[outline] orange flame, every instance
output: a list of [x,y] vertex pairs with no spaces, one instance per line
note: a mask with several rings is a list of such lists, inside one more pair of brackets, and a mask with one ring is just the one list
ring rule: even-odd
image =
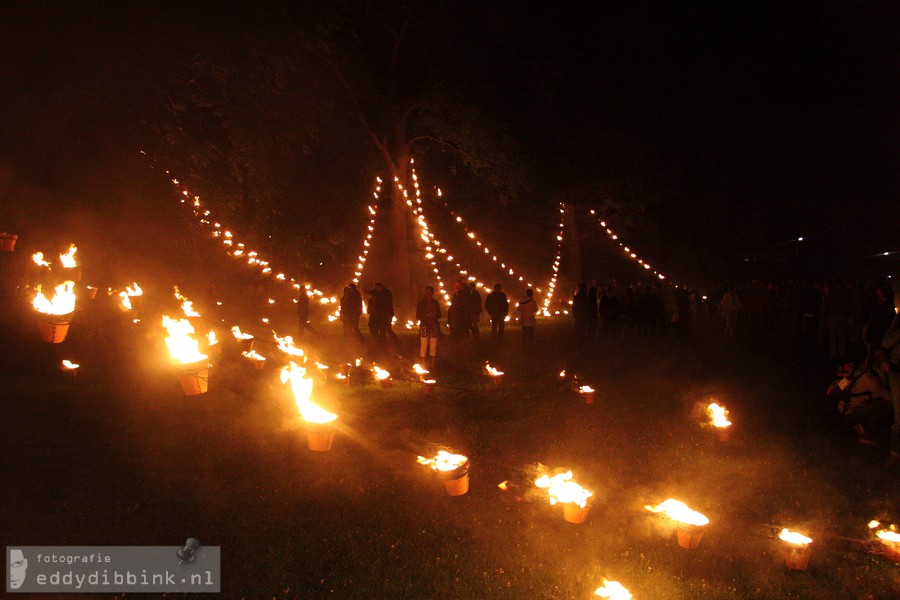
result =
[[248,334],[244,333],[240,330],[239,326],[236,325],[231,328],[233,335],[236,339],[243,340],[253,339],[255,336]]
[[713,402],[707,408],[710,419],[710,423],[715,427],[720,428],[725,428],[730,426],[733,424],[727,419],[728,411],[725,407]]
[[199,352],[199,342],[191,336],[195,333],[193,326],[186,319],[173,319],[167,316],[162,316],[162,324],[169,334],[165,340],[172,358],[176,362],[186,364],[206,360],[208,356]]
[[66,315],[72,313],[75,309],[76,297],[74,293],[74,281],[67,281],[54,287],[54,294],[52,298],[48,299],[41,291],[41,284],[36,287],[36,294],[33,300],[33,305],[36,311],[44,314],[55,315]]
[[433,470],[440,471],[452,471],[464,465],[469,459],[465,455],[455,454],[442,450],[440,450],[434,458],[428,458],[421,456],[417,456],[417,462],[423,465],[430,466]]
[[485,368],[488,374],[494,377],[504,375],[504,372],[497,369],[493,367],[488,363],[486,363]]
[[42,267],[51,267],[50,263],[44,260],[44,256],[42,252],[37,252],[32,255],[32,259],[37,266]]
[[75,258],[75,253],[77,252],[77,248],[74,244],[70,244],[68,251],[64,254],[59,255],[60,260],[64,268],[73,268],[77,266]]
[[61,363],[62,367],[67,370],[75,370],[79,368],[80,366],[79,364],[73,363],[69,360],[68,359],[64,359]]
[[672,520],[689,525],[702,526],[709,524],[709,519],[704,515],[690,508],[682,502],[672,499],[668,499],[654,508],[648,505],[644,506],[648,510],[655,513],[663,513]]
[[575,482],[571,470],[551,477],[544,475],[539,478],[535,481],[535,485],[540,488],[546,489],[551,506],[559,503],[573,503],[584,509],[593,493]]
[[332,422],[338,417],[314,403],[310,399],[313,388],[313,380],[306,378],[306,369],[300,367],[292,361],[281,370],[281,380],[283,384],[289,382],[301,416],[306,422],[320,424]]
[[813,540],[810,538],[797,532],[794,532],[784,527],[779,534],[779,539],[793,545],[800,546],[804,546],[810,544]]
[[611,600],[629,600],[633,598],[633,596],[621,583],[604,579],[602,586],[595,590],[595,595],[603,598],[607,598]]

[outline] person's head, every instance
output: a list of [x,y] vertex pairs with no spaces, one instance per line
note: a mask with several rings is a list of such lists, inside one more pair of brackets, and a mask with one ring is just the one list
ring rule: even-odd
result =
[[434,288],[431,286],[426,286],[425,289],[425,295],[430,298],[433,296],[434,292]]
[[581,282],[577,284],[576,290],[576,294],[580,294],[585,292],[586,291],[586,287],[584,282]]
[[376,282],[374,286],[374,289],[379,292],[380,292],[384,290],[384,286],[382,282]]
[[501,284],[498,283],[494,285],[493,290],[497,292],[500,292],[501,290]]
[[468,286],[470,291],[477,291],[477,287],[475,282],[469,282]]
[[355,283],[351,283],[348,285],[348,289],[354,291],[358,290],[357,289],[357,285]]
[[533,297],[533,291],[530,287],[529,289],[527,289],[525,293],[526,297],[530,298]]
[[10,549],[10,556],[9,575],[10,579],[9,584],[12,589],[19,589],[24,582],[28,563],[20,549]]
[[879,303],[886,302],[894,303],[894,292],[893,288],[889,282],[885,280],[878,280],[875,285],[875,295]]
[[458,292],[459,291],[465,287],[464,283],[460,280],[457,280],[454,284],[454,290]]

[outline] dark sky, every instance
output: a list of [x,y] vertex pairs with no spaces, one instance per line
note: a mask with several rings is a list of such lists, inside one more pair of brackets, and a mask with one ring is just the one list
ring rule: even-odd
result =
[[[777,243],[803,234],[838,253],[864,254],[884,248],[898,238],[898,80],[898,3],[667,3],[663,6],[629,2],[615,8],[558,5],[529,8],[522,2],[449,3],[453,17],[431,30],[445,56],[423,57],[448,64],[455,74],[471,72],[470,85],[482,86],[483,97],[509,119],[523,149],[544,166],[543,179],[559,178],[559,194],[575,190],[587,205],[594,190],[627,187],[654,200],[648,220],[666,227],[665,239],[698,238],[732,252],[777,250]],[[85,132],[85,123],[105,122],[110,130],[129,129],[152,113],[158,87],[171,84],[191,57],[193,36],[217,38],[224,46],[239,38],[247,16],[275,11],[269,5],[225,12],[222,3],[126,6],[118,3],[83,5],[73,3],[5,3],[0,45],[3,53],[0,151],[21,170],[39,174],[48,164],[40,158],[78,155],[83,162],[85,143],[97,144],[105,129]],[[85,116],[97,108],[90,95],[118,98],[116,113]],[[97,82],[94,88],[78,85],[85,80]]]

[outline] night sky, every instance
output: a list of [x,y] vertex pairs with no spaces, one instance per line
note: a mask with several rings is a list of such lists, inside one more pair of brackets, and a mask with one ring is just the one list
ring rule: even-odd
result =
[[[824,261],[897,249],[898,193],[898,7],[896,3],[811,3],[807,5],[712,3],[636,4],[618,8],[526,7],[520,2],[441,3],[443,18],[409,39],[419,53],[413,60],[464,88],[507,120],[518,150],[536,165],[542,193],[518,199],[519,207],[566,198],[588,208],[606,194],[643,198],[644,227],[633,232],[648,244],[679,244],[726,254],[783,251],[783,241],[802,236]],[[252,27],[283,35],[286,16],[303,22],[305,8],[274,3],[224,11],[221,3],[129,7],[95,2],[87,9],[77,3],[5,4],[0,33],[4,98],[0,112],[0,161],[24,178],[60,183],[72,172],[62,165],[88,167],[101,156],[85,149],[137,146],[148,140],[163,90],[178,84],[198,48],[212,42],[240,54],[242,34]],[[355,50],[363,52],[377,31],[367,31]]]

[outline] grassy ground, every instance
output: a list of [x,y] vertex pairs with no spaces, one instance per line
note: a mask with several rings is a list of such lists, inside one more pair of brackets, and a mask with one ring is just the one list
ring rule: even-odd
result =
[[[136,325],[96,304],[78,314],[69,341],[57,347],[40,343],[28,313],[7,296],[0,367],[4,383],[0,389],[3,491],[0,504],[5,545],[176,545],[189,535],[222,548],[225,598],[589,598],[604,577],[621,581],[639,598],[896,598],[900,592],[900,569],[869,544],[866,523],[873,517],[897,519],[898,480],[824,418],[818,398],[828,374],[814,350],[799,349],[791,338],[762,334],[726,344],[710,324],[689,341],[663,337],[600,342],[582,349],[573,346],[567,322],[540,326],[537,346],[523,354],[514,329],[501,350],[467,350],[437,366],[437,380],[449,385],[426,397],[416,385],[400,382],[388,391],[371,384],[346,388],[333,382],[316,389],[317,400],[339,414],[339,430],[330,453],[309,452],[293,401],[279,383],[274,365],[258,373],[226,353],[213,369],[210,394],[185,399],[165,362],[155,318]],[[538,464],[568,468],[597,495],[586,524],[572,525],[528,485]],[[698,550],[679,549],[672,529],[642,508],[670,497],[680,498],[712,520]],[[444,445],[472,457],[471,489],[467,495],[452,499],[414,458]],[[785,570],[776,534],[783,525],[808,532],[816,541],[810,567],[805,573]],[[731,442],[722,445],[702,423],[699,407],[712,394],[729,407],[735,426]],[[563,366],[599,389],[596,402],[586,407],[555,376]],[[493,388],[480,373],[487,357],[507,371],[505,384]],[[64,378],[54,367],[67,354],[81,359],[84,371],[75,379]],[[325,327],[321,355],[333,358],[339,331]],[[408,358],[417,340],[407,334],[401,341]],[[496,485],[505,479],[519,485],[504,493]]]

